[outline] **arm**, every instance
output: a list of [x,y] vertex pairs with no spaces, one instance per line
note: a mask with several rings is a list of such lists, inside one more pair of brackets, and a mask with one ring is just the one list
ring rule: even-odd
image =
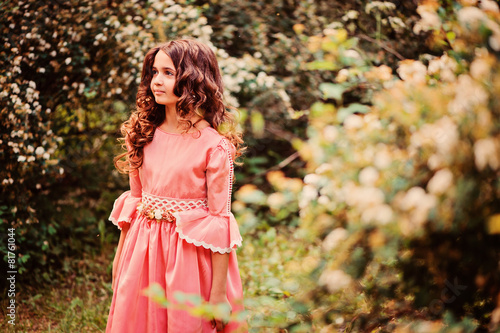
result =
[[[212,259],[212,286],[210,296],[210,303],[218,303],[226,301],[226,294],[227,276],[229,260],[229,254],[221,254],[213,251],[211,255]],[[212,302],[212,298],[219,300],[219,302]]]
[[[231,153],[226,145],[219,145],[211,156],[207,168],[207,192],[209,211],[212,215],[228,217],[231,213],[230,208],[233,173],[233,166]],[[230,253],[220,253],[213,250],[211,254],[212,268],[212,283],[209,301],[210,304],[226,304],[231,309],[227,296],[227,279]],[[217,331],[223,330],[225,325],[219,317],[212,320],[212,327],[216,327]],[[230,219],[225,220],[229,223]],[[220,237],[224,237],[221,233]]]
[[[227,276],[229,260],[229,253],[221,254],[216,252],[212,252],[211,256],[212,260],[212,286],[210,296],[209,303],[214,305],[217,304],[224,303],[228,305],[231,310],[231,306],[227,298],[227,292],[226,288],[227,282]],[[219,319],[214,318],[212,321],[212,327],[216,327],[217,331],[221,331],[224,327],[224,323]]]

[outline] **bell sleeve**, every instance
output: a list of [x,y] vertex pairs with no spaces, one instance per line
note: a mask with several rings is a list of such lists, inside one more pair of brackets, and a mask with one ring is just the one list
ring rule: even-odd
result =
[[135,169],[129,172],[129,176],[130,190],[126,191],[119,196],[115,201],[110,215],[109,220],[114,224],[121,230],[123,227],[124,223],[130,223],[136,216],[136,212],[137,206],[141,200],[142,194],[142,186],[138,169]]
[[222,254],[229,253],[238,246],[241,246],[242,240],[237,222],[231,212],[231,195],[234,172],[233,160],[234,156],[234,146],[223,139],[208,157],[206,172],[207,195],[208,207],[206,208],[189,210],[177,212],[173,214],[176,219],[176,230],[181,238],[187,242]]

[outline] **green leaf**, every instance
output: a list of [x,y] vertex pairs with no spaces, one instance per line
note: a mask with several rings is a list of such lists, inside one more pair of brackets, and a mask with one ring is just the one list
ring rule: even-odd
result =
[[337,68],[337,66],[332,62],[323,60],[321,61],[314,61],[309,63],[308,62],[306,66],[308,70],[336,70]]
[[323,97],[326,99],[331,99],[340,100],[342,99],[342,95],[345,91],[346,89],[347,88],[339,84],[327,83],[323,83],[319,85],[319,89],[323,92]]
[[451,31],[447,32],[446,35],[447,39],[451,42],[455,40],[456,36],[455,32]]
[[311,116],[316,117],[326,113],[326,114],[335,112],[335,106],[332,104],[327,103],[315,102],[311,107]]
[[51,225],[48,226],[48,231],[50,235],[53,235],[57,232],[55,228]]
[[261,137],[264,133],[265,121],[263,116],[260,112],[254,111],[251,114],[250,120],[252,129],[253,132],[256,137]]
[[364,113],[362,114],[369,113],[370,109],[368,106],[361,104],[357,103],[353,103],[349,105],[350,106],[340,108],[337,114],[337,119],[339,122],[343,122],[347,116],[348,116],[355,113]]

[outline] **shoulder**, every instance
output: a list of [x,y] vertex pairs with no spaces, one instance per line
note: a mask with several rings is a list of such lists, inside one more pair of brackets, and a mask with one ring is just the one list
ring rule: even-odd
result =
[[235,155],[236,149],[232,143],[225,137],[219,133],[211,127],[204,129],[206,136],[206,141],[210,147],[208,153],[209,157],[216,153],[228,155],[233,159]]

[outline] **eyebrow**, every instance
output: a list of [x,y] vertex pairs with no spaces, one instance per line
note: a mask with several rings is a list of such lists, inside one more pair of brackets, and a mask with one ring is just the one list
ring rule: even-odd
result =
[[[163,67],[159,69],[165,70],[171,70],[175,72],[175,69],[168,67]],[[156,66],[152,66],[153,69],[158,69]]]

